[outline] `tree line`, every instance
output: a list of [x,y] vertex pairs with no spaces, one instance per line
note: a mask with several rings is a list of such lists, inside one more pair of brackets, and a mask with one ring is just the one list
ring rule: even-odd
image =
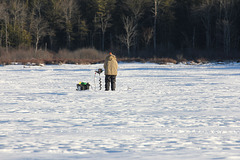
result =
[[0,47],[4,48],[7,53],[10,48],[34,48],[35,52],[40,49],[44,49],[57,52],[62,49],[74,50],[82,48],[93,48],[103,51],[112,51],[116,53],[120,56],[129,57],[169,57],[180,56],[218,58],[239,58],[240,40],[240,0],[0,0]]

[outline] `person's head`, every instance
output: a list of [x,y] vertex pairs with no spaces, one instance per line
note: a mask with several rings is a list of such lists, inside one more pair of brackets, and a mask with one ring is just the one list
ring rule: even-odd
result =
[[112,55],[112,52],[109,52],[109,55]]

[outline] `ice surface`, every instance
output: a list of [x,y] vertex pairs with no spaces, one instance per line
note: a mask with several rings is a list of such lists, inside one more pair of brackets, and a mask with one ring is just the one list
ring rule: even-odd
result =
[[[99,91],[99,76],[94,74],[95,70],[104,66],[102,64],[90,65],[49,65],[42,67],[34,66],[27,68],[19,65],[0,66],[0,160],[51,159],[151,159],[177,159],[240,159],[240,64],[234,63],[222,65],[217,64],[197,65],[162,65],[147,63],[120,63],[117,79],[117,91]],[[90,82],[91,86],[90,91],[76,91],[76,84],[80,81]],[[102,83],[104,87],[104,75],[101,73]]]

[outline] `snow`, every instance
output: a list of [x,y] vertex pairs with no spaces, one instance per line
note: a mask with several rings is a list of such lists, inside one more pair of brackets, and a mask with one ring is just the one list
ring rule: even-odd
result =
[[[99,91],[99,75],[95,75],[93,71],[103,67],[103,64],[89,65],[48,65],[41,67],[37,66],[25,67],[21,65],[0,66],[0,160],[51,159],[104,159],[108,160],[113,159],[145,160],[166,159],[176,160],[183,159],[240,159],[240,67],[240,63],[193,65],[174,64],[166,65],[161,65],[149,63],[119,63],[119,73],[117,77],[117,90],[107,92],[103,90]],[[91,83],[91,89],[87,91],[76,91],[76,85],[80,80]],[[102,81],[104,90],[104,75],[100,74]]]

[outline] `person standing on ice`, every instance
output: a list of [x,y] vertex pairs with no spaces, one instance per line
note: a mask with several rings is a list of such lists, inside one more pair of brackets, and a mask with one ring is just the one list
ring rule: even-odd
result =
[[116,88],[116,80],[118,65],[116,58],[117,57],[110,52],[108,56],[105,59],[104,65],[105,75],[105,91],[109,91],[110,85],[111,82],[111,89],[113,92]]

